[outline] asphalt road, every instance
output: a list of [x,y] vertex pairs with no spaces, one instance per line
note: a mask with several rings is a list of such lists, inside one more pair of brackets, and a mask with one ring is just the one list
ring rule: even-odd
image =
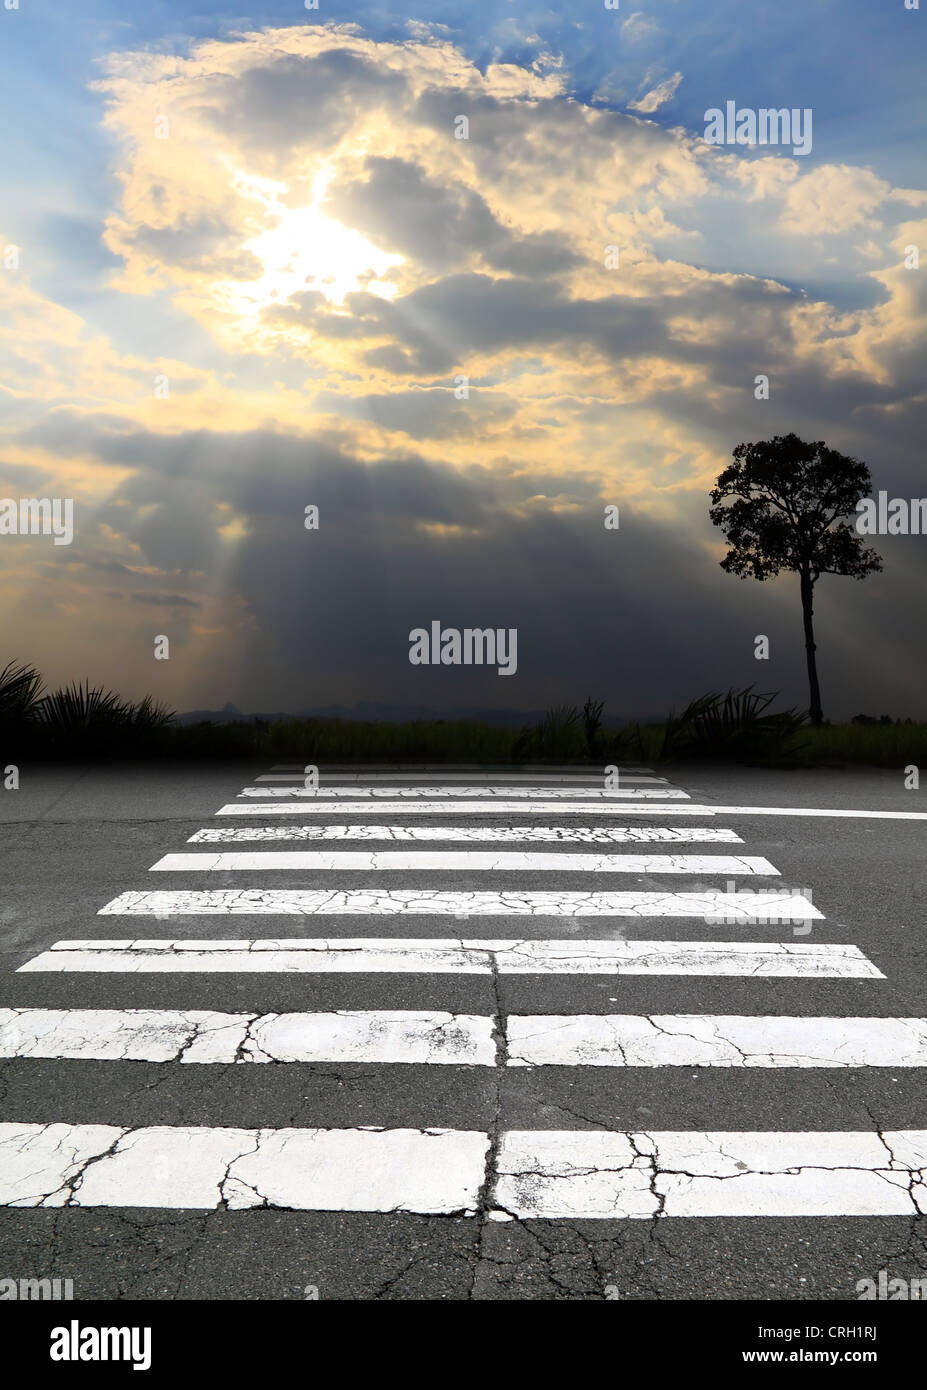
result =
[[[923,874],[927,820],[750,813],[679,814],[667,803],[641,814],[613,804],[591,816],[566,805],[546,813],[482,811],[402,809],[346,811],[335,800],[324,814],[266,814],[257,798],[244,816],[216,816],[269,768],[37,768],[25,769],[19,791],[0,791],[0,1009],[214,1011],[226,1015],[440,1012],[492,1022],[497,1050],[500,1019],[579,1016],[846,1019],[927,1019]],[[13,1127],[42,1125],[347,1131],[357,1134],[445,1130],[491,1137],[489,1179],[456,1210],[313,1210],[256,1184],[251,1206],[170,1207],[154,1173],[152,1206],[98,1194],[103,1157],[87,1168],[68,1205],[0,1207],[0,1277],[71,1278],[76,1298],[205,1299],[329,1299],[854,1299],[860,1278],[927,1276],[927,1216],[903,1214],[836,1214],[670,1215],[648,1219],[542,1214],[529,1211],[543,1186],[514,1179],[515,1206],[496,1185],[504,1134],[888,1134],[927,1129],[924,1065],[622,1065],[556,1064],[514,1066],[425,1061],[278,1060],[268,1065],[17,1055],[16,1033],[0,1068],[0,1120]],[[60,941],[139,938],[226,940],[359,938],[724,942],[850,945],[876,969],[858,978],[627,974],[397,971],[239,972],[19,971]],[[604,854],[734,855],[768,859],[778,877],[539,869],[473,870],[463,858],[457,867],[151,871],[167,853],[433,851],[447,858],[479,851]],[[905,791],[902,769],[793,772],[677,767],[656,770],[696,805],[927,813],[927,792]],[[657,893],[726,889],[730,879],[740,892],[786,888],[805,895],[823,915],[799,926],[707,925],[699,915],[480,914],[470,894]],[[98,915],[124,893],[256,890],[461,893],[459,910],[351,914]],[[521,827],[708,827],[735,831],[742,843],[461,842],[461,831]],[[310,825],[444,826],[448,839],[397,843],[351,839],[187,844],[201,829]],[[801,1201],[827,1206],[840,1164],[822,1156]],[[357,1149],[356,1188],[363,1187],[366,1148]],[[0,1186],[16,1147],[0,1148]],[[499,772],[472,776],[498,790]],[[355,1191],[343,1170],[334,1185]],[[437,770],[426,785],[450,785]]]

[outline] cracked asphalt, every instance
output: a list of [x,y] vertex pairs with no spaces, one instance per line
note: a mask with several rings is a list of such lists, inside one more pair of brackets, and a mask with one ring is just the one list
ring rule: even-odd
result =
[[[260,1017],[312,1010],[411,1010],[491,1017],[497,1066],[275,1062],[252,1065],[17,1057],[0,1061],[0,1120],[113,1126],[112,1149],[130,1129],[214,1125],[238,1130],[358,1127],[473,1130],[489,1135],[489,1157],[475,1215],[300,1211],[264,1205],[212,1211],[98,1207],[0,1210],[0,1274],[73,1279],[76,1298],[303,1300],[308,1285],[323,1299],[602,1300],[610,1288],[623,1299],[854,1299],[856,1282],[883,1269],[908,1280],[927,1274],[927,1216],[490,1220],[500,1203],[493,1175],[530,1183],[531,1168],[512,1167],[501,1137],[511,1131],[597,1130],[612,1133],[659,1203],[651,1135],[675,1131],[894,1131],[927,1127],[923,1069],[882,1067],[747,1069],[740,1067],[505,1067],[509,1015],[640,1015],[652,1023],[669,1014],[927,1017],[923,874],[927,822],[727,814],[710,821],[743,837],[736,854],[767,857],[783,875],[775,885],[809,895],[822,914],[809,936],[767,930],[765,939],[854,944],[884,973],[884,980],[506,973],[493,956],[483,974],[15,974],[19,966],[60,939],[131,935],[98,910],[122,893],[190,890],[189,874],[148,871],[166,853],[180,851],[264,767],[25,768],[20,791],[0,793],[0,1008],[89,1009],[138,1008],[247,1015],[242,1048]],[[659,770],[700,804],[926,811],[920,792],[904,791],[902,769],[787,772],[689,767]],[[267,917],[243,912],[230,918],[176,915],[137,934],[248,939],[273,933]],[[525,929],[489,914],[475,926],[424,911],[403,921],[402,936],[521,938]],[[711,934],[702,920],[622,918],[621,935],[629,941],[657,936],[684,943]],[[401,883],[445,894],[502,891],[494,875],[435,869]],[[506,872],[505,897],[576,891],[576,874]],[[267,871],[260,881],[269,890],[331,892],[331,873]],[[615,933],[613,920],[559,918],[558,934],[606,941]],[[659,893],[671,885],[653,876],[628,874],[607,888]],[[338,894],[371,888],[367,873],[348,869],[338,873]],[[213,871],[208,888],[240,891],[241,875]],[[357,918],[351,936],[386,935],[381,922]],[[724,939],[750,941],[757,929],[735,923],[724,926]],[[333,806],[331,822],[370,821],[381,812],[345,815]],[[457,813],[452,828],[476,831],[482,819]],[[429,841],[429,850],[458,853],[461,841]],[[661,825],[659,814],[615,823]],[[492,825],[526,823],[516,812]]]

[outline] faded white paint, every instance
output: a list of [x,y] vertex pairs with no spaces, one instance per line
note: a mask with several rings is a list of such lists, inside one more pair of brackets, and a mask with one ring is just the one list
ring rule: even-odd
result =
[[927,1067],[927,1019],[920,1018],[670,1015],[646,1017],[633,1015],[571,1015],[509,1016],[507,1022],[509,1066],[583,1066],[638,1067],[689,1066],[767,1068],[864,1067]]
[[214,1012],[143,1009],[109,1010],[26,1009],[0,1009],[0,1057],[80,1059],[194,1063],[348,1062],[495,1065],[496,1053],[491,1017],[431,1011],[347,1011],[271,1014],[230,1014]]
[[597,892],[479,891],[472,892],[405,889],[381,890],[246,889],[127,891],[109,902],[96,915],[167,916],[182,915],[371,915],[612,917],[674,917],[723,918],[748,923],[757,918],[780,921],[820,919],[823,914],[801,893],[769,890],[758,892],[726,892],[718,890]]
[[176,872],[197,871],[278,871],[287,870],[351,872],[365,871],[528,872],[632,873],[642,875],[778,875],[778,870],[765,858],[756,856],[627,854],[604,855],[571,853],[447,851],[281,851],[277,850],[204,853],[168,853],[150,867],[152,871]]
[[[546,798],[535,802],[514,800],[475,800],[456,802],[437,800],[410,802],[394,799],[376,801],[376,814],[427,815],[459,815],[473,817],[488,815],[544,815],[549,816],[580,815],[587,817],[607,816],[680,815],[696,815],[705,818],[713,816],[713,808],[680,803],[613,802],[609,804],[585,801],[563,802],[550,800]],[[216,814],[254,817],[278,815],[369,815],[374,808],[369,799],[335,803],[309,799],[303,801],[281,801],[254,803],[239,802],[223,805]]]
[[[497,1059],[492,1017],[424,1011],[333,1011],[258,1015],[176,1010],[60,1010],[0,1009],[0,1057],[232,1064],[244,1063],[341,1062],[496,1066]],[[501,1032],[508,1067],[540,1066],[805,1068],[876,1067],[909,1068],[927,1066],[927,1019],[680,1015],[508,1015]]]
[[305,841],[351,841],[537,843],[635,844],[642,843],[744,843],[733,829],[696,827],[644,827],[490,826],[406,826],[381,824],[212,827],[200,829],[186,843],[231,843]]
[[913,1216],[927,1213],[927,1190],[923,1174],[927,1164],[927,1131],[859,1132],[654,1132],[628,1133],[585,1131],[514,1131],[503,1134],[498,1157],[498,1177],[491,1200],[500,1218],[595,1219],[672,1217],[811,1216]]
[[[439,769],[426,772],[371,772],[337,773],[320,770],[319,775],[321,784],[336,783],[362,784],[380,782],[434,782],[436,770],[444,783],[462,782],[498,786],[510,783],[531,787],[547,784],[579,784],[601,789],[604,779],[604,766],[599,774],[588,772],[576,774],[532,774],[489,770],[482,779],[476,772],[450,772]],[[282,767],[254,778],[258,782],[303,782],[305,778],[305,767]],[[632,782],[644,784],[667,784],[667,778],[647,774],[651,771],[619,768],[619,782]]]
[[[534,781],[568,781],[575,777],[588,781],[591,774],[587,771],[577,772],[576,764],[538,764],[522,763],[507,766],[499,765],[488,768],[485,764],[446,763],[434,764],[401,764],[365,763],[361,772],[354,766],[339,764],[320,766],[319,773],[325,779],[351,781],[419,779],[433,781],[438,778],[445,780],[478,780],[482,777],[492,781],[516,778]],[[272,764],[271,772],[295,773],[304,774],[307,764],[303,763]],[[654,774],[654,769],[637,765],[620,767],[621,774],[627,773]],[[606,764],[602,763],[601,773],[604,777]]]
[[[856,809],[781,807],[768,806],[702,805],[692,804],[688,809],[697,815],[726,814],[751,817],[760,816],[808,817],[815,818],[850,818],[884,820],[927,821],[927,812]],[[661,814],[670,814],[670,808],[666,807]]]
[[230,1211],[265,1206],[301,1210],[405,1211],[426,1214],[474,1214],[483,1177],[489,1137],[474,1131],[394,1129],[259,1129],[158,1126],[128,1130],[102,1125],[38,1124],[1,1124],[0,1129],[0,1205],[22,1207],[116,1207],[213,1209],[224,1203]]
[[504,974],[667,975],[874,979],[885,977],[854,945],[803,942],[754,944],[729,941],[610,941],[562,939],[516,940],[495,939],[303,938],[202,940],[204,939],[64,939],[18,968],[22,972],[189,973],[354,973],[491,974],[494,968]]
[[643,800],[688,800],[688,793],[676,788],[636,788],[605,790],[601,788],[575,788],[500,786],[484,784],[466,786],[438,785],[418,787],[367,787],[325,788],[249,786],[238,794],[244,797],[327,799],[347,798],[376,800],[382,798],[400,800],[409,799],[482,797],[492,799],[517,800],[521,799],[574,800],[581,797],[593,800],[604,800],[636,798]]
[[489,1135],[478,1131],[390,1129],[261,1129],[164,1126],[132,1129],[106,1125],[0,1124],[0,1205],[24,1208],[99,1207],[244,1210],[251,1208],[396,1212],[472,1216],[479,1210],[481,1190],[486,1186],[488,1215],[496,1219],[590,1220],[701,1217],[921,1216],[927,1213],[927,1131],[845,1132],[503,1131],[495,1163],[491,1162]]
[[[491,780],[517,777],[526,780],[546,781],[569,780],[575,776],[588,781],[589,771],[577,772],[576,764],[542,764],[520,763],[516,765],[498,765],[488,768],[485,764],[443,763],[432,764],[386,763],[366,763],[360,772],[354,765],[338,764],[320,766],[320,776],[347,781],[390,780],[395,776],[427,780],[444,779],[478,780],[481,776]],[[305,773],[306,763],[272,764],[271,772]],[[638,765],[619,767],[621,773],[654,774],[654,769]],[[606,764],[602,763],[601,773],[604,777]]]

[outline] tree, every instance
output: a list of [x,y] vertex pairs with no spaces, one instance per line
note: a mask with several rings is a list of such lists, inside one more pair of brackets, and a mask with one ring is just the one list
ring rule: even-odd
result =
[[861,579],[883,568],[880,559],[845,518],[855,511],[857,502],[872,491],[869,466],[829,448],[822,442],[808,443],[791,434],[756,443],[740,443],[733,451],[733,462],[720,475],[711,493],[710,520],[722,529],[731,547],[720,565],[726,572],[763,581],[786,569],[799,574],[812,723],[818,725],[824,720],[817,671],[813,621],[814,585],[826,573]]

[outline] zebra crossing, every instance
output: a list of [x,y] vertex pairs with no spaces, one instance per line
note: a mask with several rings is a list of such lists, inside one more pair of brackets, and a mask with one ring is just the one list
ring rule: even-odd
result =
[[[729,880],[782,877],[767,857],[750,854],[737,830],[700,824],[653,825],[652,815],[713,815],[647,768],[621,768],[616,789],[589,773],[376,770],[326,773],[323,788],[307,788],[301,770],[276,766],[215,813],[247,824],[202,826],[148,869],[183,881],[183,886],[130,889],[100,905],[98,917],[146,918],[146,935],[60,939],[21,964],[20,973],[72,981],[69,1007],[0,1008],[0,1058],[198,1068],[362,1063],[376,1068],[460,1068],[517,1086],[528,1075],[697,1069],[761,1071],[927,1067],[927,1019],[873,1015],[823,1016],[801,1013],[801,985],[834,980],[877,992],[883,973],[854,943],[807,939],[825,916],[801,890],[735,888]],[[494,1125],[383,1126],[376,1113],[340,1127],[233,1124],[125,1123],[117,1112],[94,1124],[70,1119],[64,1094],[54,1114],[26,1115],[0,1126],[0,1205],[24,1208],[252,1209],[440,1215],[499,1222],[743,1217],[916,1216],[927,1210],[927,1130],[555,1129],[509,1124],[501,1102]],[[309,1007],[286,1010],[159,1006],[138,980],[132,1008],[81,1007],[80,981],[87,976],[190,977],[194,992],[211,977],[305,978]],[[790,1013],[629,1012],[621,997],[623,979],[775,981],[797,993]],[[325,980],[387,977],[429,987],[427,1008],[324,1008]],[[565,986],[604,979],[615,981],[615,1012],[509,1008],[505,982],[519,980],[523,999],[548,979]],[[434,994],[454,976],[488,985],[491,1008],[434,1008]],[[332,918],[325,932],[275,938],[261,930],[266,917]],[[196,928],[202,916],[242,920],[250,934],[210,937]],[[248,875],[242,887],[197,888],[203,874]],[[610,875],[644,878],[646,887],[613,889]],[[280,886],[295,874],[319,877],[322,886]],[[469,875],[500,875],[492,889],[469,887]],[[557,879],[554,889],[523,887],[519,877]],[[280,825],[279,815],[314,819]]]

